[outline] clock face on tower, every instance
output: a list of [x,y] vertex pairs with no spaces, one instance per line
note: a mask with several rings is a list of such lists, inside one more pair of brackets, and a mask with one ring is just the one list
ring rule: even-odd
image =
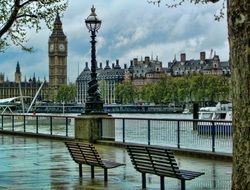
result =
[[49,50],[52,51],[54,50],[54,44],[50,44]]
[[64,51],[65,49],[65,45],[63,44],[59,44],[59,51]]

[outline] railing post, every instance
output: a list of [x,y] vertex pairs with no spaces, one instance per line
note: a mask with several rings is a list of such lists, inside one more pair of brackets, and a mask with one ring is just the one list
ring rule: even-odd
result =
[[24,132],[26,132],[26,116],[24,114],[23,118],[24,126]]
[[52,124],[52,116],[50,116],[50,135],[54,134],[53,133]]
[[4,117],[5,116],[1,115],[1,119],[2,125],[1,123],[1,128],[3,131],[3,123]]
[[212,122],[212,132],[211,130],[212,134],[212,152],[215,152],[215,125],[213,120]]
[[66,117],[66,137],[68,137],[68,117]]
[[150,136],[151,132],[150,121],[150,119],[148,119],[148,145],[150,145],[151,137],[150,139],[151,134]]
[[38,116],[34,116],[36,117],[36,134],[38,134]]
[[103,138],[103,119],[100,119],[98,126],[99,124],[99,136],[102,140]]
[[177,124],[177,148],[180,148],[180,122],[178,119]]
[[12,115],[12,131],[14,131],[14,115]]
[[123,117],[122,122],[122,138],[124,144],[125,142],[125,119]]

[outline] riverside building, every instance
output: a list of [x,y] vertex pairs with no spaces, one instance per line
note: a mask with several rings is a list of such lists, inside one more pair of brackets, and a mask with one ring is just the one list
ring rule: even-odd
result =
[[131,84],[137,88],[139,88],[147,84],[154,83],[152,82],[157,82],[165,76],[163,67],[162,66],[162,62],[157,59],[159,58],[154,59],[147,56],[146,56],[144,60],[138,61],[137,57],[133,59],[130,64],[130,67],[126,70],[124,78],[127,81],[129,81],[133,83]]
[[[111,68],[107,59],[105,67],[103,69],[102,63],[100,63],[99,67],[96,72],[97,72],[97,79],[99,82],[99,88],[101,92],[102,98],[105,104],[111,104],[116,102],[115,89],[116,85],[120,83],[124,80],[124,75],[126,68],[126,64],[123,69],[121,68],[119,64],[119,60],[116,60],[116,64],[113,62]],[[77,101],[83,103],[85,103],[87,99],[88,82],[90,81],[90,74],[91,72],[89,66],[88,68],[88,63],[87,61],[84,69],[77,78],[76,82],[77,88]]]
[[[130,66],[128,68],[126,63],[122,69],[119,63],[119,60],[116,60],[116,63],[112,63],[112,66],[109,65],[109,61],[107,60],[104,69],[101,62],[97,72],[97,79],[99,82],[99,88],[101,92],[102,96],[102,100],[103,100],[105,104],[112,104],[117,102],[115,91],[116,85],[124,81],[130,81],[136,87],[140,87],[146,84],[158,81],[164,76],[164,72],[162,66],[162,62],[158,61],[158,59],[154,60],[146,56],[144,60],[139,61],[136,57],[130,62]],[[90,81],[90,74],[91,72],[88,66],[88,63],[86,63],[85,68],[77,78],[76,82],[77,88],[77,102],[85,103],[87,99],[88,82]]]
[[5,77],[4,73],[0,73],[0,99],[8,98],[13,97],[17,97],[21,95],[22,93],[22,96],[28,96],[32,98],[33,98],[41,85],[44,82],[43,87],[40,92],[39,98],[42,99],[48,99],[48,91],[47,93],[48,87],[48,83],[44,78],[44,81],[41,81],[40,79],[35,77],[35,73],[32,78],[30,77],[27,81],[26,76],[23,81],[22,79],[22,75],[20,66],[19,62],[17,62],[15,74],[15,80],[10,82],[7,78],[5,81]]
[[181,52],[180,56],[180,60],[178,62],[175,57],[173,61],[168,63],[168,74],[172,76],[180,76],[198,73],[201,74],[206,74],[221,75],[230,76],[231,72],[230,65],[228,61],[220,61],[219,55],[209,56],[209,58],[206,58],[206,53],[204,52],[200,52],[200,59],[193,59],[187,60],[186,58],[186,54]]
[[[180,61],[177,61],[176,58],[171,62],[168,63],[168,68],[164,68],[161,61],[158,60],[158,58],[154,59],[147,56],[139,61],[138,58],[134,58],[134,59],[130,61],[130,65],[128,68],[126,63],[122,69],[119,64],[119,60],[116,60],[116,64],[109,65],[109,61],[106,61],[106,65],[103,69],[102,62],[97,70],[97,79],[99,82],[99,88],[101,92],[103,100],[105,104],[109,104],[116,103],[116,98],[115,91],[116,85],[124,81],[131,82],[134,87],[139,88],[147,84],[157,82],[166,76],[181,76],[198,73],[203,74],[208,74],[230,76],[231,72],[230,66],[228,61],[220,61],[219,55],[209,56],[211,57],[207,58],[205,52],[200,52],[200,59],[194,60],[195,59],[186,60],[186,54],[182,53],[180,56]],[[88,83],[90,80],[90,70],[87,62],[85,67],[81,74],[77,78],[76,82],[77,88],[77,101],[85,104],[87,97]]]

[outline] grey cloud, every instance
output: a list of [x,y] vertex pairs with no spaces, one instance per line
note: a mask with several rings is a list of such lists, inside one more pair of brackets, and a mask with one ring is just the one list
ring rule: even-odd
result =
[[[206,6],[186,4],[176,9],[168,9],[163,6],[160,7],[149,5],[146,0],[141,1],[127,0],[111,0],[109,2],[101,0],[95,2],[97,14],[102,21],[102,26],[97,36],[97,56],[98,62],[108,59],[112,60],[119,59],[121,63],[128,63],[133,57],[150,56],[152,53],[165,63],[172,60],[176,53],[177,59],[180,52],[186,52],[188,58],[197,58],[200,51],[204,51],[209,52],[210,49],[214,49],[220,56],[223,61],[228,59],[227,29],[226,20],[222,20],[219,24],[213,20],[213,15],[218,6],[206,5]],[[85,26],[84,20],[89,14],[93,1],[74,0],[69,2],[69,6],[67,11],[62,18],[63,28],[67,36],[69,45],[68,68],[69,80],[74,81],[78,73],[78,62],[83,64],[90,59],[90,35]],[[27,76],[32,76],[35,70],[37,75],[48,76],[48,63],[47,46],[48,38],[51,32],[44,27],[40,33],[34,35],[33,31],[29,32],[30,43],[36,47],[36,53],[27,55],[21,51],[7,52],[4,56],[14,57],[20,53],[20,62],[33,65],[23,69]],[[10,71],[9,73],[14,71],[17,60],[10,58],[6,58],[4,68]],[[8,67],[6,64],[12,62],[14,66]],[[3,68],[3,62],[0,67]]]

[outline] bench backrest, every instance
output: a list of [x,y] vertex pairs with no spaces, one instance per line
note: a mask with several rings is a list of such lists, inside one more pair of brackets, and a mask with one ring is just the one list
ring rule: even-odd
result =
[[81,164],[86,164],[90,165],[103,167],[103,164],[101,158],[98,153],[94,146],[91,144],[84,143],[70,142],[65,142],[65,144],[67,147],[70,153],[72,158],[76,163]]
[[145,145],[146,146],[136,145],[127,145],[127,150],[135,169],[140,172],[143,173],[150,173],[155,174],[161,176],[173,177],[177,178],[181,178],[180,170],[179,169],[173,154],[173,152],[167,149],[149,146]]

